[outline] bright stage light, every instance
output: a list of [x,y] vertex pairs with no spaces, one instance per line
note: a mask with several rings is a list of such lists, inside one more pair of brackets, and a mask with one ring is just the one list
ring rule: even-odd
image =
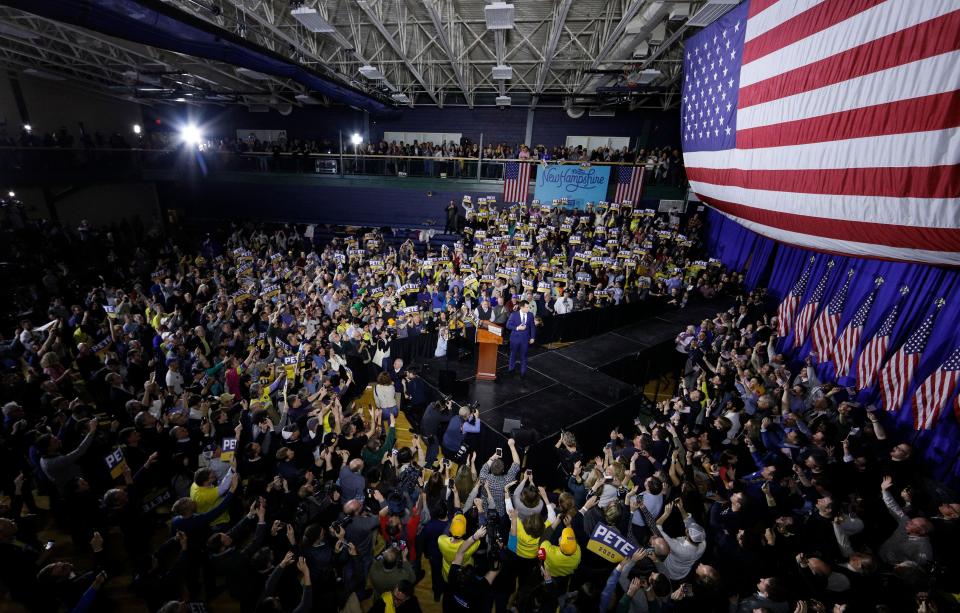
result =
[[360,134],[356,133],[352,133],[354,134],[351,137],[351,143],[356,146],[361,144],[363,140],[363,138]]
[[24,124],[23,129],[28,133],[30,133],[32,130],[32,126],[29,124]]
[[190,145],[199,145],[203,138],[203,136],[199,128],[195,125],[190,124],[181,129],[181,139],[186,143]]
[[141,126],[138,124],[134,124],[132,128],[134,133],[134,134],[138,135],[141,134],[142,130]]

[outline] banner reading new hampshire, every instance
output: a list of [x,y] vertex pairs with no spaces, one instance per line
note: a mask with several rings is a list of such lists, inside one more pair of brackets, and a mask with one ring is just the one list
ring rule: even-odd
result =
[[556,199],[567,198],[568,206],[574,208],[584,208],[587,202],[597,203],[606,200],[610,171],[610,167],[582,167],[578,165],[552,165],[545,167],[540,165],[537,169],[535,193],[535,198],[541,202],[549,203]]

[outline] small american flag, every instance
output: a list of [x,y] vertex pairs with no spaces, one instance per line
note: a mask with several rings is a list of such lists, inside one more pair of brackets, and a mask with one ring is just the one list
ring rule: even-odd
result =
[[619,166],[617,170],[617,185],[614,200],[615,203],[621,203],[625,201],[639,202],[643,185],[644,167],[640,166],[634,167]]
[[842,314],[850,284],[855,272],[851,269],[848,273],[846,281],[841,289],[831,300],[814,325],[812,333],[814,350],[818,353],[821,362],[829,360],[832,354],[838,325]]
[[811,257],[807,266],[783,302],[779,305],[777,313],[778,325],[777,332],[778,337],[785,337],[789,332],[793,323],[793,318],[802,295],[805,291],[809,279],[813,264],[815,258]]
[[947,406],[947,403],[955,389],[960,378],[960,347],[957,347],[944,363],[917,388],[913,397],[913,406],[916,429],[931,429],[936,422],[943,407]]
[[844,330],[836,342],[834,355],[837,377],[844,376],[848,373],[853,361],[862,336],[863,327],[868,317],[877,292],[876,290],[870,292],[860,305],[851,321]]
[[890,359],[883,368],[880,375],[880,385],[884,407],[888,411],[895,411],[900,407],[919,361],[930,336],[940,306],[943,302],[939,301],[937,307],[910,336],[907,341]]
[[505,165],[504,176],[504,188],[503,199],[505,203],[526,203],[529,190],[530,176],[532,163],[516,162],[507,162]]
[[794,336],[794,344],[797,348],[804,343],[822,299],[826,284],[829,278],[834,263],[830,261],[827,270],[821,277],[810,299],[800,312],[797,318]]
[[891,309],[884,320],[880,328],[874,336],[866,345],[861,353],[857,366],[857,389],[861,390],[872,385],[888,347],[890,334],[897,320],[900,306],[899,301]]

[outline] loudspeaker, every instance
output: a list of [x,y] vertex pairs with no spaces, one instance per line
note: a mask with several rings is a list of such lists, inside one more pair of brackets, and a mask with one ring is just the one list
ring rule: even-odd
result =
[[457,381],[456,376],[456,371],[451,369],[442,369],[438,371],[438,386],[441,392],[447,395],[453,395],[456,390],[456,385]]

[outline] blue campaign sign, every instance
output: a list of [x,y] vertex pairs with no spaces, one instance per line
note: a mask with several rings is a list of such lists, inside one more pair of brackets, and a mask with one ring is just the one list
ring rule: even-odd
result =
[[610,166],[598,167],[573,165],[552,165],[545,167],[540,165],[537,169],[535,196],[541,203],[548,204],[556,199],[567,198],[569,207],[576,208],[584,208],[587,202],[597,202],[606,200],[610,173]]

